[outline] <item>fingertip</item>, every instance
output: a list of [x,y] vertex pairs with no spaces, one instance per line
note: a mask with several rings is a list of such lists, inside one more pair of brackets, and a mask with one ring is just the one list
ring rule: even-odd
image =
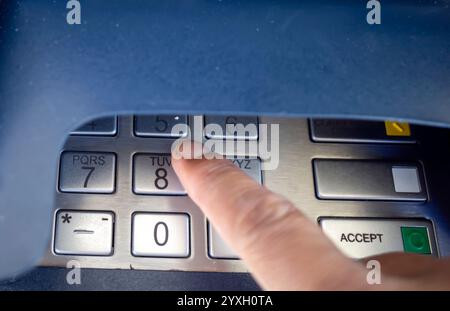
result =
[[[174,142],[172,145],[171,149],[172,165],[176,173],[181,178],[184,174],[185,169],[189,162],[188,160],[201,158],[201,154],[202,146],[200,143],[185,139],[181,139]],[[200,151],[200,156],[199,153],[199,149]]]

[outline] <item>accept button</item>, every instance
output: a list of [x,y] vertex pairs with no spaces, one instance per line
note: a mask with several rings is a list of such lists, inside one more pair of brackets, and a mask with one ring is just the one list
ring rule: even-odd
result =
[[399,219],[355,218],[323,217],[319,221],[323,231],[332,242],[346,255],[351,258],[358,259],[375,256],[387,253],[400,252],[422,254],[433,256],[438,256],[432,222],[425,220]]
[[403,242],[404,251],[408,253],[425,254],[431,254],[431,251],[429,239],[428,232],[426,227],[401,227],[401,231]]

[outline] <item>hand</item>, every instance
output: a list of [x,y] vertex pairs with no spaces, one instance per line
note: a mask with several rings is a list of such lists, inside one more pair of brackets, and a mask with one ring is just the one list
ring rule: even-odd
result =
[[181,182],[194,202],[198,205],[221,236],[240,257],[263,289],[272,290],[443,290],[450,290],[450,259],[438,259],[428,256],[399,253],[382,255],[375,258],[380,262],[382,275],[380,285],[369,285],[366,280],[368,270],[363,262],[354,261],[344,256],[325,236],[318,225],[305,217],[290,201],[258,184],[227,160],[186,160],[173,157],[173,166]]

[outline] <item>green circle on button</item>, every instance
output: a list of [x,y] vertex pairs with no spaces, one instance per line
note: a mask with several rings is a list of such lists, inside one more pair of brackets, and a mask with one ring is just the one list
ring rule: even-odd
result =
[[429,241],[428,230],[426,227],[412,226],[401,226],[401,233],[403,242],[404,252],[423,254],[431,254],[431,246]]
[[425,243],[424,238],[420,233],[416,232],[412,232],[409,237],[410,243],[413,246],[418,249],[422,249],[424,247]]

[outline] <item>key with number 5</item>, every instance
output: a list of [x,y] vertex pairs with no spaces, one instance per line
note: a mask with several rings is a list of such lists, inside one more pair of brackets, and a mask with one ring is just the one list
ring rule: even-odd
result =
[[116,155],[112,153],[94,152],[63,152],[61,158],[59,176],[59,191],[64,192],[91,193],[113,193],[115,190],[115,169]]
[[134,121],[134,131],[136,136],[144,137],[165,138],[174,138],[185,137],[188,133],[188,119],[187,115],[145,115],[141,116],[135,116]]
[[150,194],[173,195],[186,195],[186,192],[182,186],[172,167],[171,158],[170,154],[137,154],[134,156],[133,171],[133,192],[137,194]]

